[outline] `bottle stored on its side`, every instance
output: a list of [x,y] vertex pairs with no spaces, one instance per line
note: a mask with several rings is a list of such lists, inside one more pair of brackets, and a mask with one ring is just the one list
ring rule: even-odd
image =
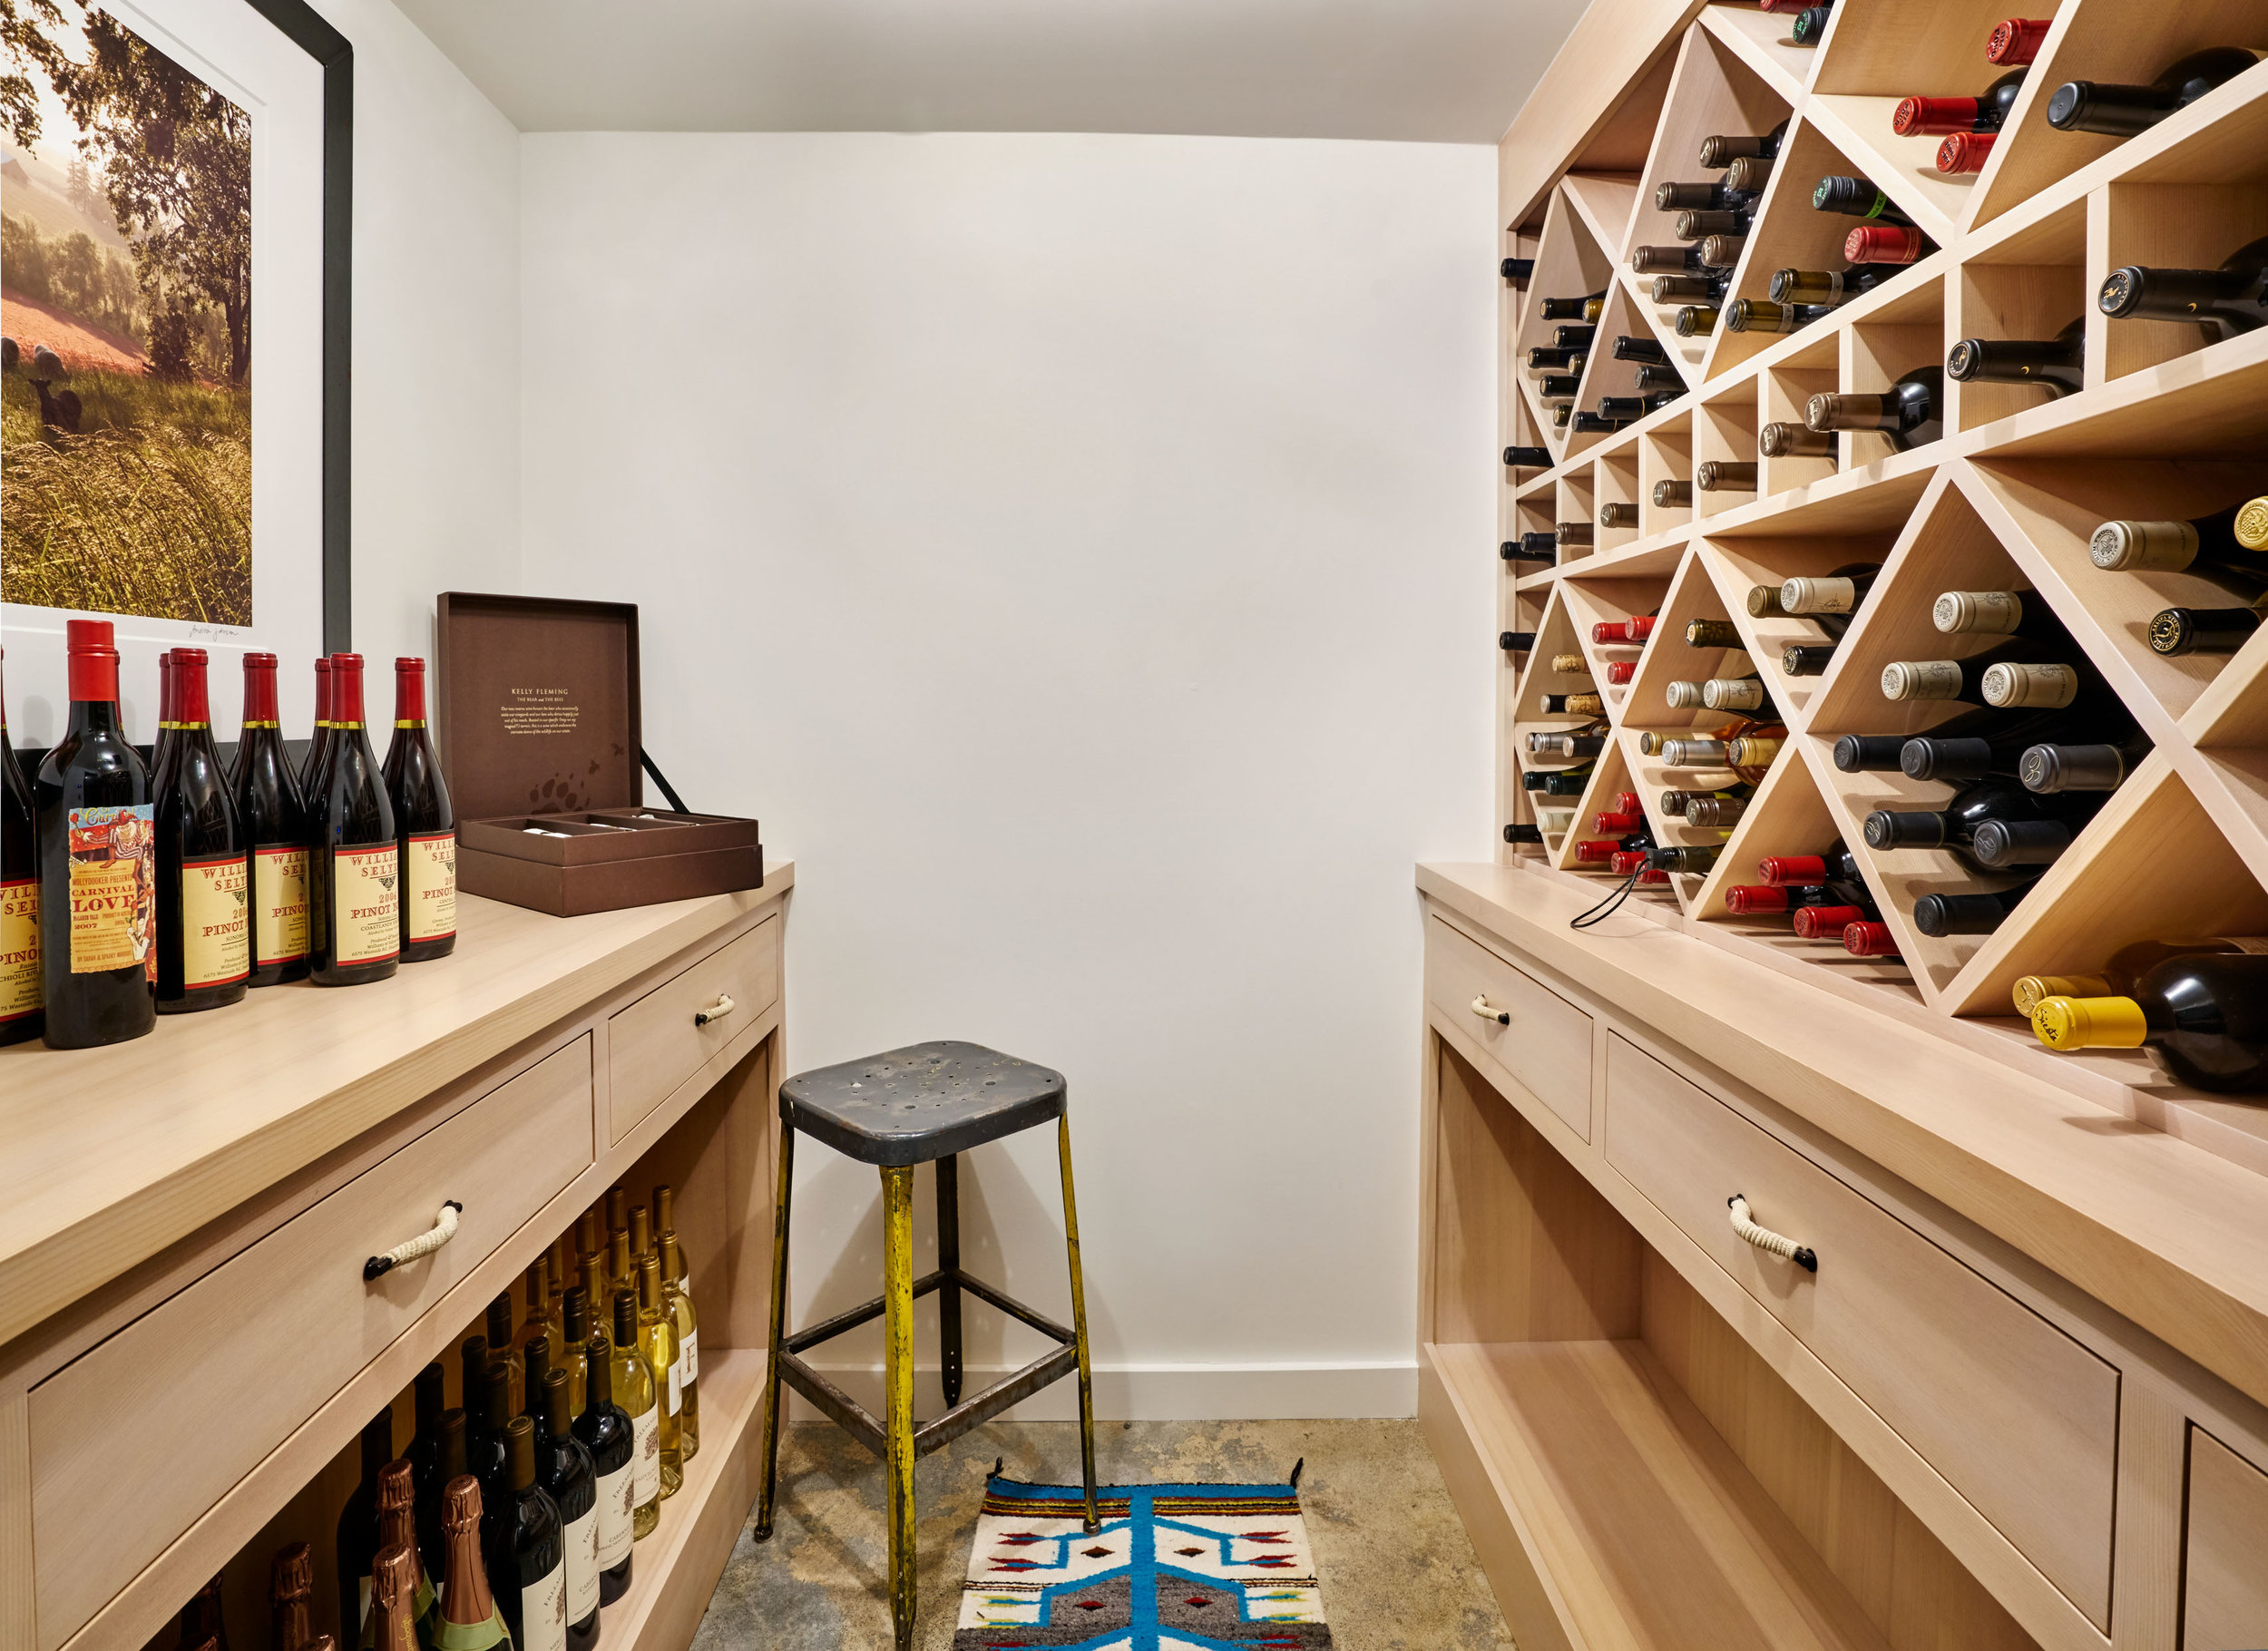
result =
[[2002,129],[2020,91],[2027,73],[2025,66],[2010,68],[1976,97],[1906,97],[1892,112],[1892,125],[1894,133],[1901,136],[1995,132]]
[[277,655],[253,651],[244,656],[243,721],[229,781],[249,855],[249,906],[251,915],[251,987],[262,987],[306,978],[309,967],[307,825],[303,796],[281,738],[277,701]]
[[1706,170],[1724,170],[1741,158],[1751,157],[1768,160],[1777,158],[1789,124],[1783,121],[1764,135],[1720,134],[1705,137],[1698,148],[1697,163]]
[[294,1542],[279,1549],[271,1561],[269,1593],[272,1651],[299,1651],[314,1636],[311,1612],[314,1588],[312,1549],[306,1542]]
[[40,880],[36,827],[30,789],[8,738],[4,692],[0,692],[0,1047],[40,1036],[44,1024],[39,923]]
[[492,1651],[499,1646],[512,1651],[513,1640],[494,1595],[483,1556],[483,1529],[486,1522],[480,1482],[469,1473],[451,1481],[444,1490],[443,1518],[447,1556],[435,1645],[448,1651]]
[[1833,313],[1833,306],[1824,304],[1797,303],[1741,299],[1725,308],[1725,324],[1730,331],[1766,334],[1790,334]]
[[1915,227],[1871,223],[1851,230],[1843,243],[1845,264],[1857,265],[1901,266],[1914,263],[1938,250],[1936,244]]
[[1755,492],[1758,483],[1757,464],[1755,461],[1706,460],[1696,464],[1695,484],[1697,491],[1707,493]]
[[300,793],[304,800],[309,796],[318,776],[328,738],[331,699],[330,693],[331,663],[327,655],[315,660],[314,717],[308,745],[298,774]]
[[1665,480],[1655,484],[1652,494],[1653,502],[1658,509],[1689,509],[1693,503],[1693,488],[1689,482]]
[[1985,934],[1994,933],[2036,884],[2031,880],[2007,889],[1978,893],[1932,893],[1918,898],[1911,911],[1916,928],[1925,936],[1938,938],[1958,934]]
[[1527,560],[1551,562],[1558,561],[1558,542],[1555,535],[1549,532],[1522,532],[1518,539],[1501,542],[1501,554],[1503,560]]
[[1500,272],[1501,278],[1517,288],[1524,288],[1533,274],[1534,259],[1507,257],[1501,260]]
[[1696,182],[1664,181],[1657,185],[1652,201],[1657,210],[1667,212],[1702,211],[1719,212],[1744,211],[1754,204],[1760,191],[1736,186],[1729,177],[1722,181]]
[[505,1432],[510,1503],[503,1517],[484,1521],[488,1539],[485,1555],[490,1584],[516,1651],[564,1651],[567,1632],[563,1529],[559,1508],[537,1483],[533,1422],[527,1415],[512,1417]]
[[2239,247],[2216,270],[2126,265],[2109,273],[2097,292],[2097,307],[2110,318],[2196,322],[2211,343],[2268,325],[2268,236]]
[[53,1048],[85,1048],[140,1038],[154,1026],[155,811],[148,770],[127,738],[118,712],[118,656],[110,620],[66,620],[69,714],[64,735],[43,759],[32,786],[38,867],[44,1037]]
[[2052,19],[2009,18],[1996,24],[1989,37],[1985,54],[1988,62],[1999,65],[2028,65],[2034,62],[2052,24]]
[[1552,461],[1548,448],[1538,445],[1516,445],[1505,447],[1503,454],[1503,463],[1507,467],[1538,469],[1549,468]]
[[598,1644],[601,1599],[598,1556],[597,1476],[590,1451],[572,1432],[567,1373],[554,1368],[544,1378],[543,1399],[543,1425],[536,1436],[536,1480],[556,1506],[562,1522],[565,1590],[565,1636],[570,1651],[590,1651]]
[[2065,83],[2050,96],[2046,112],[2047,123],[2053,129],[2124,137],[2138,134],[2254,66],[2268,52],[2243,46],[2219,46],[2188,54],[2167,66],[2152,83],[2144,85],[2082,81]]
[[229,779],[212,739],[209,706],[208,656],[202,648],[173,650],[174,732],[152,778],[157,858],[157,951],[156,1006],[159,1013],[195,1012],[241,1001],[251,970],[249,855]]
[[[408,1460],[396,1460],[381,1470],[377,1500],[378,1551],[381,1555],[397,1548],[407,1555],[411,1619],[418,1640],[429,1640],[435,1594],[422,1565],[415,1528],[415,1470]],[[384,1644],[367,1633],[365,1644]]]
[[1912,220],[1870,179],[1847,175],[1830,175],[1820,178],[1813,192],[1813,205],[1815,210],[1866,220],[1878,224],[1911,228]]
[[1833,14],[1834,0],[1825,0],[1823,4],[1807,7],[1796,14],[1791,25],[1789,42],[1798,46],[1814,48],[1821,44]]
[[448,955],[456,940],[455,827],[454,811],[427,726],[425,711],[425,661],[418,657],[396,658],[394,734],[381,768],[395,816],[401,866],[400,935],[402,962],[414,962]]
[[2049,795],[2069,791],[2112,791],[2123,783],[2154,747],[2148,737],[2136,730],[2121,741],[2082,744],[2033,743],[2019,757],[2017,771],[2020,781],[2032,792]]
[[1792,268],[1780,269],[1772,276],[1767,296],[1774,302],[1784,305],[1805,305],[1835,308],[1891,278],[1894,272],[1878,266],[1859,265],[1838,271],[1812,270]]
[[613,1300],[613,1345],[609,1366],[613,1402],[629,1416],[633,1434],[633,1538],[640,1540],[657,1529],[661,1494],[661,1459],[660,1418],[652,1371],[640,1347],[638,1300],[630,1289],[618,1290]]
[[1874,432],[1883,435],[1901,452],[1940,439],[1943,433],[1943,368],[1933,365],[1904,374],[1885,391],[1877,393],[1823,392],[1812,396],[1806,406],[1805,422],[1814,431],[1848,430]]
[[1587,764],[1580,768],[1551,771],[1526,770],[1521,775],[1522,788],[1531,794],[1561,796],[1580,796],[1588,786],[1591,772],[1590,765]]
[[310,902],[314,912],[310,975],[320,985],[348,985],[389,978],[398,968],[400,951],[400,856],[394,813],[364,722],[361,655],[340,653],[331,659],[332,719],[320,771],[308,796]]
[[612,1603],[627,1591],[631,1578],[636,1510],[635,1431],[631,1416],[613,1401],[613,1347],[603,1333],[593,1335],[584,1349],[589,1372],[586,1404],[572,1424],[573,1434],[590,1453],[595,1477],[595,1551],[601,1605]]
[[377,1548],[377,1500],[379,1477],[393,1456],[391,1407],[380,1411],[363,1428],[360,1445],[361,1477],[341,1510],[337,1526],[336,1547],[341,1640],[360,1644],[370,1609],[373,1567]]
[[1539,303],[1539,315],[1542,319],[1576,321],[1596,319],[1595,306],[1603,307],[1606,288],[1598,292],[1579,297],[1559,297],[1541,298]]
[[2007,777],[1992,776],[1963,786],[1942,811],[1878,810],[1868,816],[1864,828],[1867,844],[1876,849],[1946,848],[1985,870],[2052,864],[2101,800],[2099,793],[2046,797],[2031,793]]
[[1840,565],[1823,576],[1794,576],[1776,586],[1759,586],[1752,589],[1747,605],[1753,617],[1798,617],[1813,620],[1840,639],[1869,593],[1882,565],[1872,562]]
[[1981,132],[1959,132],[1945,136],[1937,149],[1934,159],[1936,170],[1946,176],[1982,172],[2000,135],[1997,131]]
[[1823,675],[1832,662],[1837,644],[1830,642],[1823,644],[1791,643],[1784,647],[1781,655],[1781,665],[1784,674],[1793,677],[1813,677]]
[[1764,425],[1759,431],[1759,450],[1766,458],[1813,457],[1832,458],[1835,456],[1836,445],[1833,432],[1814,431],[1804,425],[1784,421],[1774,421]]
[[2065,1051],[2083,1048],[2145,1048],[2154,1061],[2179,1081],[2210,1092],[2256,1093],[2268,1089],[2268,956],[2246,953],[2187,955],[2167,959],[2143,972],[2126,994],[2093,997],[2046,996],[2031,1015],[2035,1033],[2050,1048]]
[[2268,955],[2268,937],[2233,937],[2214,936],[2138,941],[2118,949],[2099,970],[2085,974],[2035,974],[2019,978],[2012,992],[2016,1012],[2029,1018],[2041,1000],[2050,996],[2084,997],[2128,996],[2137,977],[2168,959],[2201,955]]
[[2066,325],[2052,340],[1991,340],[1965,337],[1949,350],[1945,374],[1954,381],[2014,384],[2042,388],[2053,398],[2079,393],[2083,386],[2083,359],[2085,324],[2083,317]]
[[2146,634],[2152,650],[2162,656],[2177,657],[2198,653],[2222,655],[2237,653],[2261,626],[2263,612],[2268,612],[2268,592],[2245,606],[2205,608],[2173,607],[2160,611],[2148,623]]

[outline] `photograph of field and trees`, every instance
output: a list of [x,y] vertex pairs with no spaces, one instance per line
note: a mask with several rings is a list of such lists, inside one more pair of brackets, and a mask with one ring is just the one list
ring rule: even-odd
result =
[[247,627],[252,621],[250,359],[251,125],[244,111],[97,6],[69,0],[0,0],[0,601]]

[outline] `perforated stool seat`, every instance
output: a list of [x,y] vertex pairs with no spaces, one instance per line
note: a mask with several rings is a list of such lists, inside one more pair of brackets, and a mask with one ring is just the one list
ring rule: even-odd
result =
[[[771,1326],[756,1538],[767,1540],[773,1529],[781,1383],[791,1387],[887,1463],[889,1483],[891,1589],[895,1646],[913,1645],[915,1590],[914,1461],[1058,1380],[1077,1374],[1087,1528],[1098,1525],[1090,1372],[1069,1137],[1066,1081],[1059,1072],[979,1045],[948,1040],[919,1044],[794,1076],[782,1085],[771,1302]],[[962,1270],[959,1260],[957,1154],[1047,1121],[1057,1123],[1073,1323],[1068,1329]],[[884,1292],[880,1296],[799,1332],[785,1328],[794,1143],[800,1132],[881,1171],[885,1218]],[[961,1293],[965,1290],[1058,1343],[1050,1353],[963,1402]],[[800,1356],[806,1350],[879,1316],[885,1320],[885,1418],[877,1421]],[[938,1293],[944,1412],[917,1428],[913,1421],[912,1305],[916,1297]],[[917,1281],[911,1275],[913,1171],[924,1161],[937,1166],[939,1265]]]

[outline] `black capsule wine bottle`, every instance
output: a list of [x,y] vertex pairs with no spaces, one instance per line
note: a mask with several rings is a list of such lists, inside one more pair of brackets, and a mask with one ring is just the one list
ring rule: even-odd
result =
[[373,1567],[378,1546],[378,1480],[393,1455],[391,1407],[381,1410],[366,1423],[361,1434],[361,1478],[347,1499],[337,1520],[336,1534],[337,1573],[342,1643],[357,1643],[370,1612]]
[[2037,882],[2029,880],[2012,887],[1998,891],[1959,893],[1934,893],[1919,897],[1911,910],[1916,927],[1924,936],[1938,938],[1959,934],[1988,934],[1996,931]]
[[1503,450],[1503,463],[1507,467],[1544,469],[1549,467],[1551,460],[1548,448],[1537,445],[1510,445]]
[[364,723],[362,657],[340,652],[331,659],[332,716],[320,773],[308,796],[310,902],[313,913],[310,976],[320,985],[347,985],[388,978],[397,971],[400,953],[400,858],[395,814]]
[[1504,841],[1509,845],[1541,845],[1544,841],[1540,826],[1533,824],[1520,823],[1510,823],[1503,827]]
[[2052,340],[2012,340],[1961,339],[1948,352],[1946,376],[1959,382],[1986,382],[2024,385],[2042,388],[2053,398],[2080,393],[2083,384],[2084,318],[2070,321]]
[[1577,351],[1548,346],[1538,346],[1530,348],[1527,356],[1527,365],[1531,370],[1540,372],[1579,372],[1583,356]]
[[111,621],[72,620],[66,621],[69,713],[64,736],[43,759],[32,786],[40,885],[39,901],[45,1042],[54,1048],[84,1048],[140,1038],[155,1025],[155,855],[153,796],[147,769],[125,735],[117,707],[119,660]]
[[1525,653],[1532,650],[1536,633],[1532,631],[1506,631],[1500,634],[1500,646],[1506,653]]
[[2138,134],[2254,66],[2267,53],[2250,47],[2219,46],[2188,54],[2169,65],[2148,85],[2074,80],[2060,86],[2049,98],[2046,112],[2047,124],[2057,130],[2125,137]]
[[1892,127],[1895,135],[1905,136],[1998,132],[2003,127],[2026,79],[2027,68],[2019,66],[2009,69],[1975,97],[1935,97],[1911,96],[1902,99],[1892,112]]
[[1865,841],[1875,849],[1949,848],[1984,870],[2045,865],[2058,857],[2102,800],[2098,793],[2040,796],[2004,776],[1992,776],[1963,786],[1942,811],[1878,810],[1866,816]]
[[1558,560],[1558,542],[1555,532],[1539,531],[1522,533],[1519,539],[1502,542],[1500,549],[1501,558],[1507,561],[1524,560],[1554,562]]
[[2121,740],[2086,744],[2034,743],[2023,752],[2016,772],[2028,789],[2041,794],[2082,791],[2109,792],[2121,785],[2153,750],[2153,742],[2137,728]]
[[502,1519],[492,1527],[484,1519],[487,1574],[513,1646],[528,1651],[565,1645],[568,1627],[563,1521],[559,1506],[537,1481],[533,1421],[524,1414],[512,1418],[505,1431],[509,1479],[508,1501]]
[[1540,398],[1548,405],[1562,402],[1571,402],[1578,394],[1581,384],[1580,375],[1573,373],[1546,373],[1538,379],[1537,392]]
[[402,657],[396,659],[396,709],[393,737],[382,767],[387,795],[395,814],[402,873],[400,926],[402,962],[414,962],[444,956],[453,951],[456,936],[455,828],[454,812],[425,718],[425,662],[420,658]]
[[314,717],[309,741],[297,776],[303,800],[309,796],[318,776],[328,738],[330,710],[330,660],[327,654],[314,661],[315,683]]
[[39,922],[40,881],[36,828],[30,790],[8,738],[4,693],[0,693],[0,1047],[40,1036],[44,1023]]
[[1501,261],[1500,271],[1501,278],[1516,288],[1524,288],[1532,278],[1535,259],[1507,257]]
[[1943,432],[1943,369],[1934,365],[1904,374],[1884,393],[1823,392],[1813,396],[1807,404],[1805,422],[1813,431],[1845,430],[1877,432],[1888,438],[1896,450],[1904,451],[1939,439]]
[[2048,1047],[2066,1051],[2082,1048],[2145,1048],[2154,1061],[2182,1083],[2212,1092],[2256,1093],[2268,1089],[2268,956],[2244,954],[2179,956],[2154,965],[2140,976],[2126,997],[2046,997],[2033,1011],[2034,1031]]
[[439,1412],[435,1428],[435,1443],[429,1483],[420,1485],[416,1492],[416,1516],[420,1557],[443,1568],[428,1571],[429,1577],[445,1574],[446,1541],[442,1520],[445,1488],[453,1480],[468,1472],[466,1412],[463,1407],[453,1407]]
[[174,734],[152,778],[157,861],[157,949],[156,1006],[159,1013],[195,1012],[242,1001],[251,970],[249,852],[229,781],[212,738],[209,706],[208,654],[200,648],[173,650]]
[[308,969],[308,833],[303,796],[282,739],[277,705],[277,655],[253,651],[244,656],[243,721],[230,775],[230,786],[249,856],[249,907],[252,918],[252,971],[248,984],[257,988],[306,978]]
[[2174,607],[2158,611],[2148,623],[2147,637],[2154,652],[2175,658],[2196,653],[2222,655],[2237,653],[2261,626],[2263,612],[2268,612],[2268,594],[2263,594],[2249,606],[2208,608]]
[[1576,414],[1569,426],[1574,434],[1609,435],[1626,427],[1632,420],[1609,417],[1596,412]]
[[491,1544],[498,1529],[508,1519],[511,1503],[511,1467],[507,1429],[513,1418],[513,1374],[517,1367],[510,1358],[497,1356],[492,1338],[488,1360],[479,1382],[480,1426],[468,1430],[468,1471],[481,1481],[484,1509],[482,1526],[484,1548]]
[[572,1423],[572,1431],[591,1455],[595,1479],[595,1547],[601,1605],[616,1602],[628,1589],[632,1576],[635,1508],[634,1427],[628,1413],[612,1401],[612,1345],[603,1333],[592,1335],[587,1344],[587,1400],[584,1411]]
[[536,1480],[557,1507],[562,1524],[566,1599],[565,1617],[567,1651],[591,1651],[599,1640],[601,1596],[597,1554],[597,1476],[591,1452],[571,1431],[568,1373],[563,1368],[548,1371],[543,1386],[543,1426],[536,1431]]
[[1813,192],[1813,210],[1888,225],[1912,228],[1912,220],[1893,201],[1869,179],[1847,175],[1828,175],[1820,179]]
[[1527,770],[1521,775],[1522,789],[1540,795],[1561,796],[1580,796],[1586,789],[1591,777],[1591,765],[1587,762],[1577,768],[1556,771]]
[[2216,270],[2129,266],[2112,270],[2097,291],[2097,306],[2105,315],[2120,319],[2134,318],[2195,322],[2204,329],[2210,343],[2268,325],[2268,236],[2239,247]]
[[1807,7],[1795,15],[1791,25],[1789,41],[1795,45],[1814,48],[1822,43],[1834,8],[1832,0],[1823,4]]
[[1792,677],[1813,677],[1824,675],[1836,650],[1836,643],[1790,643],[1782,650],[1781,665],[1784,673]]
[[1636,388],[1642,394],[1675,393],[1682,395],[1686,388],[1684,379],[1675,367],[1651,364],[1641,364],[1636,373]]

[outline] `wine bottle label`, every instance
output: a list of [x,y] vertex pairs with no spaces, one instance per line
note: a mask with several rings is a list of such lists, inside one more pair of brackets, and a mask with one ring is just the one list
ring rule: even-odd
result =
[[698,1331],[687,1331],[681,1339],[681,1361],[684,1382],[689,1387],[698,1382]]
[[244,855],[231,855],[183,862],[181,872],[181,924],[183,986],[190,990],[222,985],[245,979],[251,970],[249,865]]
[[564,1564],[555,1564],[551,1570],[534,1580],[523,1583],[521,1593],[521,1630],[514,1651],[566,1651],[566,1583]]
[[2079,683],[2077,672],[2067,664],[1999,664],[1989,668],[1982,680],[1982,691],[1988,703],[1998,708],[2059,708],[2069,705],[2077,698]]
[[308,859],[304,846],[268,845],[254,849],[253,859],[255,962],[259,967],[305,958],[309,949],[309,916],[307,881]]
[[153,806],[146,805],[74,808],[68,812],[70,972],[105,972],[134,966],[154,972],[153,923],[155,904]]
[[625,1461],[621,1467],[599,1476],[597,1498],[594,1507],[596,1564],[601,1571],[611,1569],[630,1556],[634,1539],[635,1480],[634,1460]]
[[641,1507],[659,1499],[660,1480],[660,1412],[650,1404],[643,1412],[632,1417],[633,1437],[632,1462],[635,1477],[633,1505]]
[[39,884],[34,879],[0,883],[0,1023],[18,1019],[42,1009],[44,1000],[38,931]]
[[564,1540],[566,1583],[566,1620],[575,1625],[586,1621],[601,1604],[600,1566],[598,1560],[599,1507],[595,1501],[591,1508],[567,1526]]
[[667,1373],[667,1388],[668,1413],[673,1416],[680,1413],[682,1403],[682,1363],[681,1358],[670,1363]]
[[456,932],[455,832],[452,829],[436,833],[408,835],[404,845],[404,892],[409,941],[415,942],[442,939]]
[[399,865],[396,844],[347,845],[332,849],[331,948],[335,965],[369,964],[398,956],[400,946],[398,907]]

